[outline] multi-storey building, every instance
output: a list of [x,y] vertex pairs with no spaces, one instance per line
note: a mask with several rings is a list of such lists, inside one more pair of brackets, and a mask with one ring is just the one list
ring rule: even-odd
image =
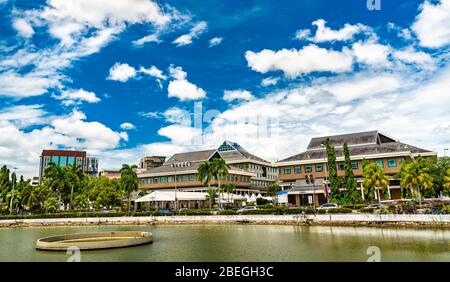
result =
[[[363,132],[331,136],[312,138],[308,146],[306,151],[282,160],[276,163],[279,169],[279,178],[281,186],[289,190],[288,194],[289,202],[294,205],[308,205],[314,202],[318,205],[327,201],[322,185],[327,179],[327,157],[325,141],[328,137],[331,145],[335,147],[336,153],[337,169],[338,176],[344,176],[344,162],[343,145],[345,141],[348,145],[352,164],[353,172],[359,184],[359,190],[363,195],[362,162],[365,159],[370,162],[374,162],[384,168],[385,174],[390,177],[389,189],[388,190],[391,199],[401,199],[400,180],[394,176],[400,171],[400,166],[401,162],[407,159],[413,159],[420,155],[426,157],[436,157],[437,153],[433,151],[423,149],[403,143],[391,137],[376,131],[370,131],[368,132]],[[311,183],[310,178],[314,178],[314,183]]]
[[[172,189],[176,188],[185,191],[203,191],[207,188],[197,177],[198,168],[203,161],[211,161],[215,158],[222,158],[230,165],[229,174],[221,179],[221,184],[235,183],[236,187],[236,193],[242,194],[249,193],[264,193],[268,185],[277,181],[277,168],[270,163],[249,153],[239,145],[233,142],[226,141],[217,149],[176,154],[166,161],[162,166],[148,169],[144,171],[140,171],[138,175],[140,179],[139,189]],[[217,179],[213,179],[210,184],[216,187],[218,183]]]
[[139,163],[139,169],[148,169],[158,167],[163,165],[165,161],[166,157],[162,156],[147,156],[143,158],[142,158]]
[[40,157],[39,180],[41,183],[46,169],[50,163],[60,166],[69,166],[76,167],[82,169],[85,173],[93,175],[97,175],[98,171],[98,162],[97,158],[87,156],[85,151],[65,150],[43,150]]

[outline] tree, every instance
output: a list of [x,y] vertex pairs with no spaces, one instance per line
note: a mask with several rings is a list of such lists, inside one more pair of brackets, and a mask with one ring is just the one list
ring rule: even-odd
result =
[[228,170],[230,167],[225,161],[223,158],[215,158],[213,161],[213,172],[218,181],[218,193],[220,196],[221,190],[221,180],[223,176],[227,176],[228,174]]
[[366,163],[363,167],[364,186],[366,193],[366,197],[368,200],[373,199],[372,194],[373,190],[375,189],[378,197],[378,202],[382,202],[381,201],[380,189],[387,189],[388,185],[389,185],[389,181],[388,177],[384,173],[384,169],[375,163]]
[[446,171],[446,175],[444,177],[444,193],[446,196],[450,196],[450,168]]
[[212,163],[208,161],[205,161],[199,165],[198,170],[198,178],[204,185],[208,185],[208,191],[210,187],[210,183],[212,179],[215,174],[214,168]]
[[274,202],[277,198],[277,192],[278,192],[282,190],[280,186],[278,184],[274,183],[272,183],[272,184],[268,186],[267,195],[272,197]]
[[340,202],[341,195],[340,190],[340,186],[339,181],[337,175],[336,154],[335,149],[330,143],[329,139],[328,137],[325,141],[327,156],[328,179],[330,184],[330,201],[333,202]]
[[430,189],[433,185],[433,179],[429,173],[429,168],[421,157],[417,157],[419,158],[414,161],[409,163],[405,163],[401,175],[400,185],[405,188],[409,188],[414,198],[419,200],[421,206],[421,191],[423,195],[424,190]]
[[73,209],[73,198],[74,190],[76,191],[78,188],[78,184],[83,180],[84,176],[82,169],[76,166],[69,166],[67,171],[68,177],[69,177],[71,182],[72,182],[70,196],[70,209]]
[[213,205],[215,201],[215,199],[217,196],[217,190],[214,188],[209,187],[207,191],[207,193],[206,198],[209,199],[210,208],[212,208]]
[[71,190],[72,185],[70,177],[68,176],[70,172],[66,167],[61,167],[54,164],[51,162],[45,171],[45,175],[44,184],[52,190],[58,193],[60,198],[62,198],[63,203],[66,204],[67,197]]
[[59,202],[58,198],[54,197],[48,197],[44,202],[44,209],[46,213],[52,213],[59,209]]
[[121,170],[121,179],[122,187],[128,196],[128,212],[130,212],[131,200],[131,193],[138,190],[138,186],[139,182],[136,171],[137,167],[138,166],[134,165],[123,164]]
[[6,165],[3,165],[0,170],[0,199],[2,203],[2,208],[4,205],[8,210],[10,204],[9,197],[11,189],[10,175],[10,171],[7,167]]
[[351,203],[358,203],[361,201],[361,197],[357,190],[357,182],[354,176],[350,156],[349,148],[346,142],[345,141],[343,148],[345,161],[344,162],[345,174],[343,183],[346,189],[346,202]]
[[236,189],[236,185],[234,183],[231,183],[224,185],[223,188],[226,193],[227,191],[228,198],[228,202],[230,202],[230,193],[231,195],[231,200],[233,200],[233,196]]
[[33,187],[30,183],[28,180],[20,190],[22,195],[21,202],[22,206],[31,211],[41,209],[41,199],[42,195],[40,189],[41,191],[41,186],[35,187]]

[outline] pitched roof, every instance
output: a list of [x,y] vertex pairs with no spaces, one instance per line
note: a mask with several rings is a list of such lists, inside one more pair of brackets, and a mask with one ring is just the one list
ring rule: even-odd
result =
[[174,154],[171,158],[167,160],[165,164],[169,164],[176,162],[199,162],[207,160],[213,155],[216,150],[204,150],[202,151],[197,151],[189,152]]
[[315,159],[326,159],[326,151],[324,146],[321,146],[328,137],[331,145],[335,146],[336,153],[336,157],[343,157],[343,143],[347,142],[351,156],[365,155],[389,153],[402,152],[410,152],[414,154],[428,153],[433,151],[423,149],[407,144],[398,141],[384,134],[382,134],[377,131],[370,131],[366,132],[347,134],[312,138],[307,150],[303,152],[279,161],[277,162],[284,162]]
[[[237,143],[236,142],[228,141],[224,141],[224,142],[218,149],[219,152],[222,157],[227,161],[246,159],[254,160],[262,162],[269,162],[265,160],[250,153]],[[221,148],[233,148],[231,149],[225,150],[221,150]]]

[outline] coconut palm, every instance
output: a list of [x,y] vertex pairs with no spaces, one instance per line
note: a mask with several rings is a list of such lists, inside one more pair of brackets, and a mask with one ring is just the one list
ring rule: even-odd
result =
[[81,168],[80,168],[76,166],[69,166],[67,170],[68,176],[72,182],[70,196],[70,209],[73,209],[73,198],[74,190],[77,189],[78,189],[78,185],[84,178],[84,174]]
[[228,170],[230,167],[225,161],[223,158],[217,158],[213,160],[213,169],[214,175],[218,180],[218,193],[220,197],[221,191],[221,181],[222,177],[227,176],[229,172],[228,171]]
[[213,165],[212,163],[208,161],[205,161],[199,165],[198,170],[198,180],[200,180],[204,185],[208,185],[208,188],[210,188],[210,183],[212,179],[215,174]]
[[370,194],[371,188],[375,188],[378,198],[378,202],[381,202],[380,189],[386,189],[389,183],[389,179],[388,178],[384,173],[384,169],[377,164],[375,163],[371,163],[364,166],[363,170],[364,186]]
[[416,199],[418,198],[421,206],[421,189],[425,190],[430,189],[433,185],[433,178],[429,173],[429,169],[419,158],[418,160],[405,164],[405,165],[401,172],[401,176],[400,185],[405,188],[409,188]]
[[137,167],[138,166],[134,165],[123,164],[121,170],[121,180],[122,188],[124,189],[128,196],[128,212],[130,212],[131,202],[131,193],[138,190],[138,182],[139,182],[136,171]]
[[72,185],[70,177],[68,177],[68,171],[66,167],[61,167],[54,164],[50,163],[48,168],[45,171],[45,182],[48,187],[59,194],[60,200],[61,203],[61,196],[65,200],[66,197],[70,192]]
[[207,193],[206,198],[209,199],[210,207],[211,209],[213,204],[215,200],[215,199],[217,196],[217,190],[214,188],[209,187],[207,191]]
[[40,208],[41,191],[40,190],[41,187],[34,187],[30,185],[29,180],[22,188],[21,190],[22,194],[21,204],[29,210],[33,210],[39,207]]

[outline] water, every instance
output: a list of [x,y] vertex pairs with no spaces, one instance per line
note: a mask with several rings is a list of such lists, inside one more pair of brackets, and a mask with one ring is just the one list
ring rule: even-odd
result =
[[381,250],[381,261],[450,261],[450,230],[432,229],[404,229],[367,227],[289,226],[249,225],[155,225],[149,226],[51,227],[4,228],[0,228],[0,261],[65,261],[71,256],[63,252],[38,251],[34,249],[34,242],[41,237],[80,232],[97,232],[117,230],[136,230],[153,232],[154,240],[153,244],[120,249],[89,251],[81,251],[81,261],[245,261],[367,261],[370,255],[366,254],[369,246],[376,246]]

